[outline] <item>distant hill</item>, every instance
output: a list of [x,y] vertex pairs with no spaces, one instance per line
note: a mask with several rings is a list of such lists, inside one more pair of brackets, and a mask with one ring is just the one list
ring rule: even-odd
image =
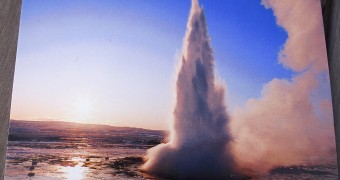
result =
[[150,144],[159,144],[164,138],[166,132],[157,130],[151,130],[139,128],[123,127],[117,127],[108,125],[86,124],[69,122],[57,121],[34,121],[14,120],[10,121],[9,137],[9,141],[49,141],[47,142],[56,141],[71,141],[76,139],[78,140],[82,138],[91,141],[102,142],[119,143],[123,143]]

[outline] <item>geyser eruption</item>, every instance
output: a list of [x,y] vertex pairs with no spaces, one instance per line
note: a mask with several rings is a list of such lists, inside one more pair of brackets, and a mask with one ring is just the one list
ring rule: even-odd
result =
[[230,154],[228,145],[231,139],[227,126],[229,120],[224,102],[224,91],[223,87],[215,82],[214,73],[214,61],[212,49],[210,45],[205,18],[203,11],[199,6],[197,0],[193,0],[189,18],[182,56],[181,66],[178,73],[177,86],[177,98],[174,115],[173,127],[169,141],[165,144],[161,144],[149,150],[146,158],[147,162],[142,167],[143,170],[151,174],[159,176],[180,179],[216,179],[236,177],[235,165],[234,160]]

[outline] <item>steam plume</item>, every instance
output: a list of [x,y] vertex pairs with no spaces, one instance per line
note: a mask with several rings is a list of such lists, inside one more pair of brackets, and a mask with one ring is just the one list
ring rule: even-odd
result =
[[229,121],[224,102],[224,91],[223,87],[217,84],[214,77],[214,62],[213,53],[211,48],[203,11],[199,6],[197,0],[193,0],[189,18],[182,56],[181,66],[178,73],[177,86],[177,100],[174,112],[174,122],[171,136],[169,142],[165,144],[161,144],[149,150],[147,154],[147,161],[142,168],[147,172],[159,176],[180,179],[212,179],[229,178],[235,174],[234,165],[234,160],[228,152],[228,145],[232,138],[225,127]]
[[[174,122],[169,142],[157,146],[149,150],[147,156],[147,161],[142,168],[147,172],[160,176],[181,179],[215,179],[228,178],[232,175],[239,174],[240,169],[245,173],[254,172],[260,175],[277,166],[316,162],[316,158],[321,161],[326,157],[335,155],[335,142],[331,101],[314,92],[326,83],[320,81],[320,77],[328,73],[326,51],[322,24],[320,4],[319,0],[300,1],[292,0],[262,0],[264,7],[272,9],[277,20],[277,24],[285,29],[288,34],[288,38],[282,50],[279,54],[278,61],[297,75],[290,79],[274,79],[266,84],[262,91],[262,97],[255,99],[249,99],[245,107],[239,107],[234,111],[230,123],[224,103],[224,89],[215,82],[214,73],[214,62],[212,50],[210,46],[203,11],[199,6],[197,0],[193,0],[187,30],[180,69],[178,73],[177,86],[177,100],[174,113]],[[313,156],[314,161],[307,161]],[[329,91],[324,93],[330,95]],[[226,128],[228,124],[230,129]]]
[[[277,24],[285,29],[288,34],[288,38],[282,50],[279,54],[278,60],[286,67],[296,72],[298,74],[291,79],[274,79],[265,85],[262,91],[262,97],[258,99],[250,99],[244,108],[238,108],[233,114],[230,126],[235,140],[232,146],[233,151],[239,165],[249,168],[259,173],[265,173],[275,166],[288,165],[292,165],[306,163],[310,157],[319,158],[320,161],[327,156],[335,154],[335,143],[331,101],[322,97],[314,92],[323,85],[319,80],[321,75],[328,74],[326,51],[323,30],[321,9],[319,0],[298,1],[294,0],[262,0],[264,7],[272,9],[277,20]],[[330,94],[330,91],[322,93]],[[314,99],[322,99],[317,101]]]

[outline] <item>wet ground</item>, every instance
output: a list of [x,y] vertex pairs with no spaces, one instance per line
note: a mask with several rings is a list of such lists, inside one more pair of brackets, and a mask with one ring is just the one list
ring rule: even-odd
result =
[[[123,147],[119,146],[115,148],[99,148],[93,149],[89,148],[79,149],[51,149],[31,148],[16,146],[10,146],[8,150],[6,174],[5,179],[34,179],[38,180],[43,179],[70,179],[74,180],[79,179],[156,179],[153,177],[143,173],[138,169],[143,163],[143,157],[146,151],[150,147],[146,146]],[[330,160],[328,164],[316,165],[304,165],[298,166],[278,167],[272,170],[268,176],[262,177],[257,177],[256,179],[329,179],[338,179],[337,172],[336,162]],[[39,147],[39,143],[35,142],[36,147]],[[43,143],[45,147],[47,143]]]
[[70,179],[74,180],[79,179],[132,179],[153,178],[139,171],[139,167],[143,162],[143,157],[148,149],[160,143],[164,137],[164,132],[158,131],[135,128],[116,127],[101,125],[90,125],[60,122],[41,122],[11,121],[9,140],[7,152],[5,179]]
[[[7,154],[5,179],[11,180],[24,179],[40,180],[69,179],[73,180],[82,179],[129,179],[133,180],[140,179],[158,179],[149,175],[143,173],[138,169],[143,163],[143,158],[148,149],[160,143],[165,136],[163,132],[140,129],[128,128],[112,128],[104,126],[94,128],[93,126],[79,126],[72,124],[67,124],[68,129],[64,128],[61,132],[59,126],[49,124],[45,125],[37,123],[26,124],[18,121],[11,125],[9,144]],[[309,163],[296,166],[285,166],[274,168],[267,176],[254,178],[255,179],[316,179],[329,180],[338,179],[336,161],[336,157],[325,160],[321,163],[312,165]]]
[[142,157],[144,154],[146,149],[126,149],[122,148],[112,149],[104,149],[89,150],[64,150],[48,149],[50,150],[42,149],[22,149],[14,148],[8,150],[6,173],[6,179],[87,179],[138,179],[147,178],[148,176],[139,171],[139,166],[144,162]]

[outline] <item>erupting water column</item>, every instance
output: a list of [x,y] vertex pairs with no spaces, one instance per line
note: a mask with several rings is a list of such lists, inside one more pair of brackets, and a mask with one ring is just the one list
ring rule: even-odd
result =
[[149,150],[147,154],[146,162],[141,168],[146,172],[158,176],[182,179],[192,178],[197,179],[218,179],[235,177],[235,165],[234,160],[230,154],[228,148],[228,144],[231,140],[227,124],[229,120],[224,102],[224,88],[215,82],[214,73],[214,60],[212,48],[210,46],[210,39],[207,32],[207,28],[203,11],[200,7],[197,0],[192,0],[192,5],[189,18],[182,56],[181,66],[178,73],[177,86],[177,95],[173,125],[169,142],[165,144],[161,144]]

